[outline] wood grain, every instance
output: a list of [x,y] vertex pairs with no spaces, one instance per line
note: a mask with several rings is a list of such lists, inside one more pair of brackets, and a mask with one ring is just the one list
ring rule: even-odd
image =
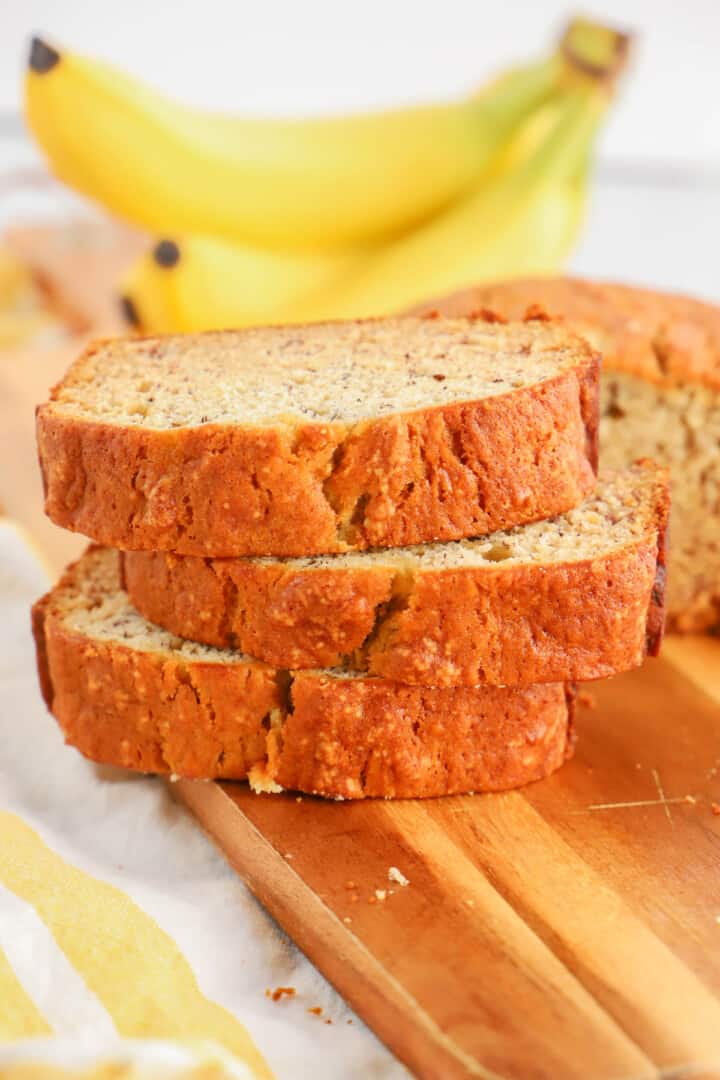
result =
[[[720,801],[720,708],[669,660],[658,660],[635,672],[589,687],[597,705],[581,711],[577,757],[550,780],[504,795],[399,802],[331,803],[306,797],[253,795],[244,785],[183,782],[173,785],[257,896],[363,1017],[420,1078],[503,1077],[514,1080],[618,1080],[661,1076],[661,1070],[678,1069],[677,1076],[720,1077],[720,820],[711,807]],[[720,688],[720,642],[703,642],[713,663],[702,683]],[[388,882],[388,868],[396,865],[411,882],[404,888]],[[395,890],[377,901],[374,890]]]

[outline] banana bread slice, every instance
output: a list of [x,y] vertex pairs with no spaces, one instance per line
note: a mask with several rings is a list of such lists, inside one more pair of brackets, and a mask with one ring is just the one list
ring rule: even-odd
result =
[[48,515],[58,524],[111,546],[209,556],[258,555],[305,555],[461,538],[544,518],[576,506],[593,489],[596,471],[598,358],[588,345],[562,328],[535,320],[506,327],[480,320],[394,319],[95,343],[75,364],[38,412],[37,428]]
[[562,764],[571,751],[572,692],[559,683],[514,689],[487,687],[446,689],[406,686],[392,681],[327,671],[293,672],[275,669],[240,654],[186,642],[147,622],[131,605],[120,585],[117,552],[95,547],[66,571],[59,584],[33,607],[33,620],[42,690],[69,743],[93,760],[137,770],[200,778],[248,778],[257,789],[277,790],[278,786],[334,797],[415,797],[512,788],[548,775]]
[[666,470],[644,461],[628,469],[601,473],[596,491],[581,506],[557,518],[472,540],[389,550],[298,559],[207,559],[163,553],[129,552],[120,557],[125,587],[134,606],[147,618],[178,635],[215,646],[237,648],[277,666],[297,668],[342,666],[409,683],[442,686],[487,684],[516,686],[542,682],[581,681],[604,677],[640,664],[646,653],[658,651],[663,620],[664,540],[669,502]]
[[565,316],[569,325],[603,353],[600,433],[603,464],[617,468],[641,456],[653,457],[671,468],[674,478],[668,590],[668,628],[679,632],[720,631],[720,307],[686,297],[627,286],[568,278],[513,281],[469,290],[427,305],[426,309],[457,317],[487,306],[508,319],[521,318],[531,304],[539,304],[554,316]]

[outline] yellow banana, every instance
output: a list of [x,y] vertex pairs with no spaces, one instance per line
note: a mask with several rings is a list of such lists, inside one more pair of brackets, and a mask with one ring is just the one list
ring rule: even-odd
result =
[[512,164],[509,172],[499,171],[473,195],[403,239],[366,255],[351,254],[289,255],[244,248],[201,237],[185,237],[176,244],[166,240],[141,260],[125,283],[126,308],[140,327],[150,331],[217,329],[263,323],[278,323],[382,314],[405,309],[429,297],[485,280],[557,272],[571,250],[583,217],[590,146],[609,99],[602,87],[583,87],[558,98],[539,124],[534,113],[519,130],[502,157]]
[[[149,332],[195,331],[287,321],[290,310],[302,315],[304,310],[368,263],[362,249],[333,252],[283,252],[225,242],[213,237],[189,235],[176,240],[164,239],[140,258],[122,283],[122,302],[128,320],[132,325]],[[500,152],[490,170],[493,176],[506,168],[514,168],[546,135],[555,121],[558,102],[554,101],[531,114]],[[381,258],[383,248],[373,248]]]
[[123,308],[130,323],[150,332],[191,331],[264,324],[283,321],[283,313],[291,309],[301,309],[307,298],[330,287],[358,264],[360,257],[356,252],[282,252],[230,244],[211,237],[187,236],[178,241],[164,240],[143,256],[122,282]]
[[539,62],[512,70],[482,93],[454,103],[360,115],[299,120],[234,117],[204,113],[175,103],[133,78],[95,60],[56,50],[35,38],[25,83],[26,117],[56,176],[123,218],[161,235],[206,234],[253,245],[281,248],[345,248],[387,239],[419,224],[469,190],[520,118],[551,95],[577,65],[564,46]]
[[508,174],[502,173],[441,215],[365,260],[351,275],[299,307],[284,313],[288,321],[373,316],[401,311],[427,298],[484,281],[557,272],[571,250],[581,218],[583,184],[579,178],[609,100],[605,86],[589,86],[569,92],[558,105],[556,119],[549,133],[520,166]]

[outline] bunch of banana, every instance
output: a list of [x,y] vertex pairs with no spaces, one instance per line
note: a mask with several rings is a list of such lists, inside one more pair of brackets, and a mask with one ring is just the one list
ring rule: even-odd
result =
[[593,141],[625,57],[628,38],[599,24],[576,20],[551,55],[506,73],[481,92],[457,103],[361,116],[307,120],[251,120],[204,114],[175,104],[113,68],[33,42],[26,82],[27,120],[58,176],[127,220],[165,236],[136,266],[125,285],[125,307],[130,319],[147,330],[187,330],[378,314],[399,310],[432,294],[494,277],[555,271],[568,254],[582,219],[588,167]]

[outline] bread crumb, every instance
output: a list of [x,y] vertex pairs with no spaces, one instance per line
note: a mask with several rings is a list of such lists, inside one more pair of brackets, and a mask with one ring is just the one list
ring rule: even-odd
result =
[[291,860],[293,857],[292,853],[285,853],[283,857],[287,860]]
[[291,997],[295,997],[297,990],[293,987],[285,987],[281,986],[271,991],[268,987],[265,992],[265,996],[276,1002],[280,1001],[284,996]]
[[344,887],[349,890],[354,890],[356,887],[356,883],[352,880],[350,879],[345,882],[345,886]]
[[685,796],[684,801],[691,805],[696,805],[697,801],[696,797],[690,794]]
[[469,319],[477,321],[482,321],[490,323],[495,323],[506,324],[508,321],[506,317],[499,313],[485,307],[479,307],[468,314]]
[[297,804],[298,803],[302,803],[303,799],[302,800],[302,796],[297,796],[295,800]]
[[333,1022],[331,1018],[326,1018],[328,1019],[325,1019],[324,1023],[328,1025],[331,1025]]
[[315,1006],[307,1009],[308,1013],[316,1016],[320,1016],[322,1014],[323,1010],[321,1006]]
[[467,906],[471,908],[474,907],[475,903],[474,899],[470,898],[465,898],[463,902]]
[[524,321],[539,321],[548,322],[552,321],[550,316],[545,308],[540,304],[534,303],[528,306],[524,314]]
[[395,865],[388,868],[388,880],[404,887],[410,884],[409,880]]
[[372,895],[367,899],[368,904],[376,904],[377,902],[377,898],[373,895]]
[[250,787],[256,794],[263,793],[277,794],[283,791],[282,786],[276,783],[267,773],[265,763],[257,763],[251,767],[248,773],[248,780]]
[[375,889],[375,898],[379,901],[385,901],[387,894],[387,890],[381,889]]
[[711,810],[714,815],[720,815],[720,804],[716,802],[711,802]]
[[174,773],[170,773],[169,778],[170,783],[176,783],[181,779],[180,775],[177,774],[173,772]]
[[348,924],[348,925],[352,923],[352,919],[348,916],[343,917],[343,923]]

